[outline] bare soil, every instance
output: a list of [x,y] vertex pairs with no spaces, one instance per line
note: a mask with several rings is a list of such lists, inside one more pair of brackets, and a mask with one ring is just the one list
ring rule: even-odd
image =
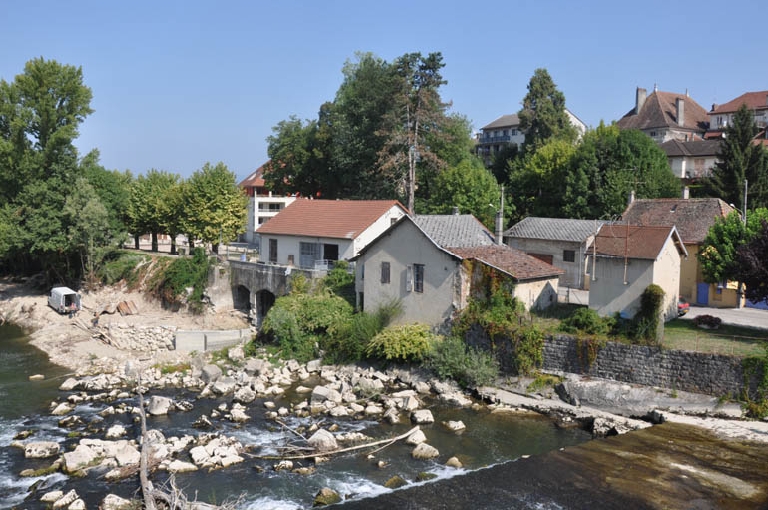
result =
[[[99,338],[91,322],[97,312],[108,310],[99,315],[99,326],[120,325],[141,327],[170,326],[188,330],[197,329],[216,330],[248,328],[247,317],[235,310],[209,311],[200,315],[194,315],[184,310],[172,311],[163,308],[160,302],[151,299],[141,292],[128,290],[125,286],[113,287],[103,287],[95,291],[82,291],[81,311],[71,318],[67,315],[60,314],[48,306],[46,293],[42,292],[29,281],[14,281],[9,278],[0,278],[0,323],[9,322],[22,327],[30,336],[32,344],[46,353],[52,362],[82,373],[113,368],[129,359],[137,359],[146,364],[184,361],[189,354],[173,351],[163,351],[153,354],[124,351],[107,344]],[[120,302],[131,302],[135,307],[137,314],[123,315],[115,309]]]

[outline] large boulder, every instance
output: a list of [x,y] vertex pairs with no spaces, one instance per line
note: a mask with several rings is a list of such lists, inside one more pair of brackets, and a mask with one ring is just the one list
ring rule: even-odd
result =
[[263,374],[269,370],[269,363],[263,359],[259,358],[250,358],[244,363],[243,369],[247,374],[252,375],[258,376]]
[[150,399],[148,405],[148,413],[153,416],[166,415],[173,404],[172,400],[170,398],[161,396],[153,395]]
[[319,453],[333,451],[338,449],[338,444],[335,437],[328,431],[324,429],[318,429],[308,440],[309,445],[314,448]]
[[60,447],[58,443],[51,441],[38,441],[27,443],[24,447],[25,458],[37,458],[39,459],[52,457],[58,455],[60,451]]
[[114,494],[108,494],[103,500],[100,508],[103,510],[126,510],[132,506],[132,501],[121,497]]
[[73,451],[64,453],[63,458],[63,469],[65,473],[72,473],[90,465],[96,460],[97,456],[93,449],[80,443]]
[[256,392],[249,387],[244,386],[239,388],[235,392],[234,397],[234,401],[246,404],[253,402],[257,396]]
[[422,409],[411,412],[411,421],[416,424],[430,424],[435,422],[434,418],[430,410],[426,409]]
[[214,364],[207,364],[202,367],[201,374],[201,379],[207,384],[214,382],[222,376],[222,372],[221,368]]
[[338,404],[342,402],[342,396],[340,392],[326,386],[318,386],[313,389],[310,400],[310,405],[318,405],[322,404],[326,401],[330,401]]
[[313,507],[316,507],[330,505],[338,503],[342,501],[341,496],[337,492],[330,488],[324,487],[317,493],[314,499],[313,503]]
[[413,433],[409,435],[405,442],[410,445],[417,445],[426,442],[427,438],[422,430],[418,430]]
[[231,393],[235,391],[236,386],[236,382],[233,378],[229,377],[220,378],[214,382],[211,388],[214,393],[218,395],[226,395]]
[[177,473],[195,471],[199,468],[191,463],[178,460],[173,460],[167,465],[167,470],[172,473]]
[[434,458],[439,456],[439,451],[434,447],[426,443],[421,443],[416,446],[412,452],[412,456],[414,459],[425,460]]

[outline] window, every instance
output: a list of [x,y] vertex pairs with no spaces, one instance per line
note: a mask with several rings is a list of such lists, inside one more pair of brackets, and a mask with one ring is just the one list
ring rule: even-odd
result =
[[390,282],[390,263],[388,262],[381,262],[381,283],[384,284],[389,284]]
[[277,263],[277,252],[278,246],[277,239],[271,239],[270,237],[269,242],[269,262],[273,263]]
[[424,276],[425,266],[422,264],[413,264],[414,287],[414,291],[419,293],[423,293],[424,281]]
[[313,268],[316,260],[320,259],[320,253],[321,245],[316,243],[300,242],[300,259],[299,263],[301,268]]
[[575,251],[571,250],[564,250],[563,253],[563,258],[564,262],[574,262],[575,260]]

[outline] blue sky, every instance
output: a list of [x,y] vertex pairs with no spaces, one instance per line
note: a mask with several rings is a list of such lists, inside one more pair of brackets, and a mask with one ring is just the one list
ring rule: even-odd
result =
[[359,51],[371,52],[389,61],[407,52],[442,52],[445,61],[443,99],[453,102],[452,111],[468,116],[476,130],[503,114],[517,112],[534,69],[544,66],[566,98],[568,108],[590,126],[618,119],[634,106],[635,87],[685,92],[706,109],[749,91],[768,90],[767,40],[764,22],[765,4],[760,1],[552,1],[479,2],[435,1],[157,1],[5,0],[0,11],[0,78],[10,81],[23,70],[25,62],[39,56],[82,67],[86,84],[92,89],[94,113],[84,121],[77,144],[82,154],[98,147],[104,167],[141,173],[153,167],[188,176],[206,162],[222,161],[241,179],[268,159],[266,139],[274,125],[292,115],[314,119],[321,104],[332,99],[342,80],[341,67]]

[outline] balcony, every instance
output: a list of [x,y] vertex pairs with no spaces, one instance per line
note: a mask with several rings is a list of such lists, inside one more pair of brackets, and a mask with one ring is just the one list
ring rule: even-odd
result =
[[511,142],[511,136],[508,135],[504,136],[495,136],[493,137],[489,136],[479,138],[479,143],[483,144],[502,143],[506,143]]

